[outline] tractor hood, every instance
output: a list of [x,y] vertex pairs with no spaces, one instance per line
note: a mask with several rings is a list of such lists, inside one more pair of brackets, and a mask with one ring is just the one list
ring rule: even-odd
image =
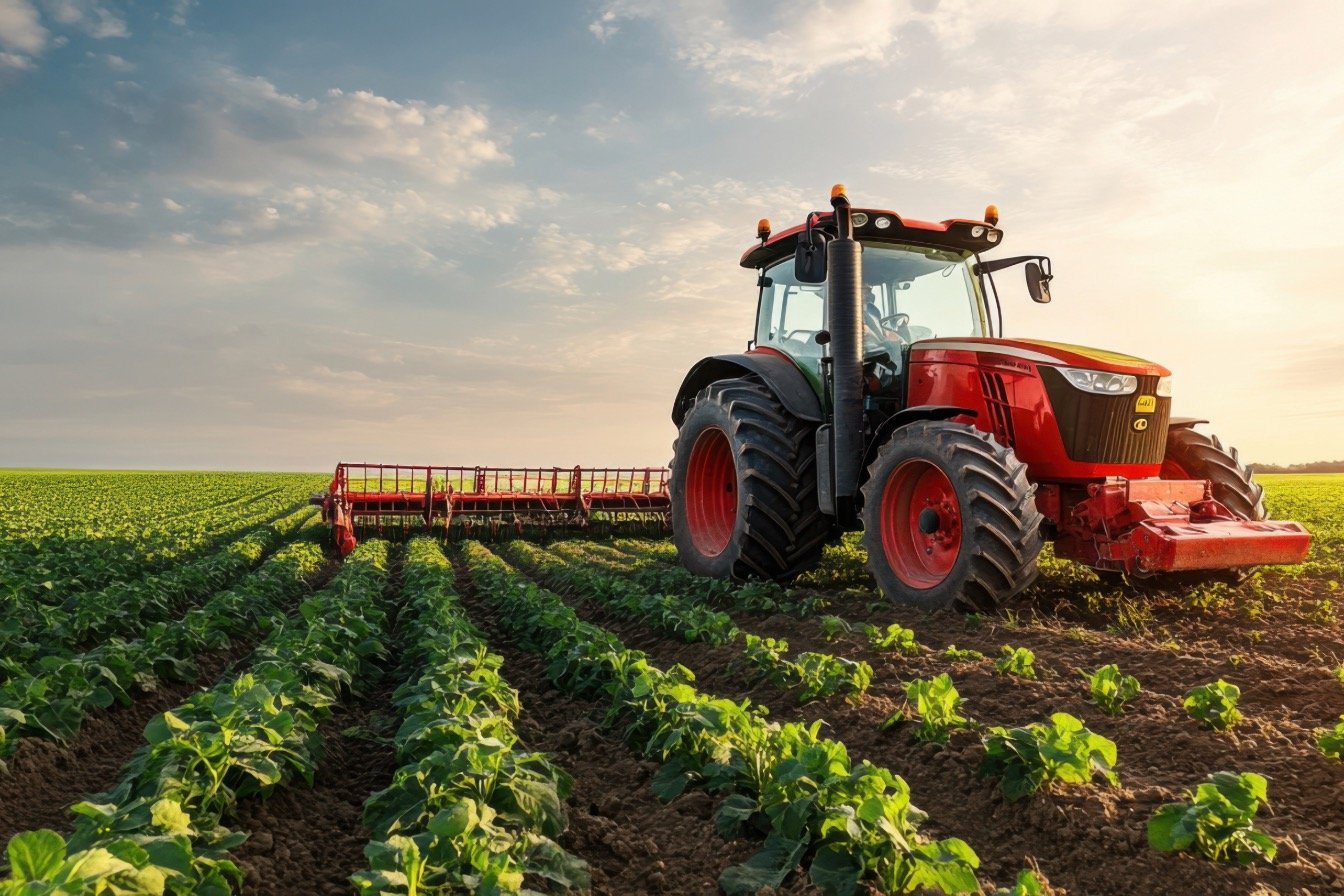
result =
[[911,346],[911,361],[938,361],[957,362],[956,355],[964,353],[988,354],[1002,358],[1007,366],[1024,366],[1028,364],[1078,368],[1141,376],[1170,376],[1169,370],[1152,362],[1133,356],[1107,350],[1041,340],[973,337],[924,339]]

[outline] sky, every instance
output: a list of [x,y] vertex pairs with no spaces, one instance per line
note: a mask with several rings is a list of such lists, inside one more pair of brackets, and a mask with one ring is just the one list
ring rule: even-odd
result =
[[979,218],[990,201],[1000,206],[1006,254],[1045,253],[1054,259],[1053,304],[1035,306],[1022,290],[1004,289],[1006,333],[1110,348],[1158,361],[1174,371],[1174,414],[1205,418],[1250,461],[1285,463],[1344,458],[1344,228],[1338,221],[1344,197],[1344,7],[1333,0],[1114,2],[934,0],[643,0],[336,3],[89,0],[0,0],[0,466],[330,470],[339,460],[448,464],[666,464],[672,453],[671,403],[685,371],[702,356],[742,350],[754,327],[755,273],[737,266],[762,216],[781,229],[826,206],[831,183],[844,182],[854,203],[922,219]]

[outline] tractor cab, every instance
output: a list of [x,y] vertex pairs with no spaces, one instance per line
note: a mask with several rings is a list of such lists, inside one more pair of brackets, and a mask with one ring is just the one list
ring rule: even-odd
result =
[[[965,249],[874,241],[864,242],[861,293],[865,374],[873,379],[872,393],[883,398],[899,398],[901,378],[911,345],[920,340],[941,337],[977,337],[987,335],[990,325],[985,298],[974,270],[975,254]],[[807,372],[820,393],[825,335],[828,330],[826,284],[799,281],[793,253],[762,270],[754,346],[779,350]]]

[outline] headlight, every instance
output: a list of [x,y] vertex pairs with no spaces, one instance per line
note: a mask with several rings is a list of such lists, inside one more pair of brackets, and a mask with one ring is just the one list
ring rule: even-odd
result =
[[1155,392],[1158,397],[1172,397],[1172,378],[1169,376],[1164,376],[1159,379]]
[[1061,372],[1071,384],[1082,391],[1100,394],[1122,395],[1135,393],[1138,385],[1138,378],[1133,375],[1121,374],[1077,368],[1060,368]]

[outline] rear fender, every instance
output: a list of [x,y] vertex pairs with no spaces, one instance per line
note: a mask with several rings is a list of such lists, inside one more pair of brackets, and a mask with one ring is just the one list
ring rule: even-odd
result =
[[1199,424],[1206,424],[1210,422],[1206,419],[1182,417],[1173,417],[1169,419],[1168,429],[1191,428]]
[[746,353],[708,357],[695,364],[687,374],[677,394],[671,415],[674,424],[680,426],[691,404],[702,389],[716,381],[752,374],[756,374],[794,417],[811,422],[820,423],[824,417],[821,402],[808,379],[786,355],[770,351],[753,351]]

